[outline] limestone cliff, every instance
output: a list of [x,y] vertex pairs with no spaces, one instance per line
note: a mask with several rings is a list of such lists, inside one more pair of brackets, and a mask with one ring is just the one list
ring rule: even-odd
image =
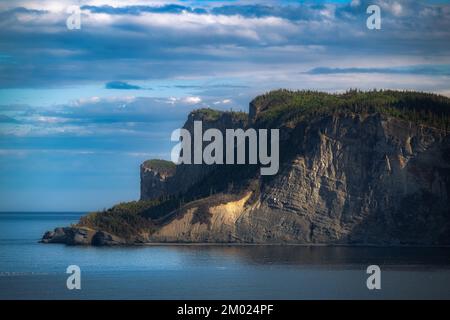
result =
[[[448,133],[450,102],[447,98],[419,93],[385,92],[358,93],[350,92],[343,95],[331,95],[323,93],[277,91],[257,98],[251,102],[248,122],[228,122],[223,127],[240,125],[244,127],[276,127],[280,129],[280,170],[275,176],[259,176],[258,166],[200,166],[196,168],[186,165],[166,178],[158,177],[157,192],[146,186],[146,199],[164,194],[170,200],[156,200],[134,213],[133,219],[150,223],[128,235],[118,234],[108,221],[129,221],[129,216],[120,220],[124,211],[111,212],[108,219],[101,213],[94,214],[88,223],[82,221],[78,227],[88,228],[121,237],[125,243],[163,242],[282,243],[408,245],[450,245],[450,137]],[[220,115],[213,120],[217,121],[224,116]]]

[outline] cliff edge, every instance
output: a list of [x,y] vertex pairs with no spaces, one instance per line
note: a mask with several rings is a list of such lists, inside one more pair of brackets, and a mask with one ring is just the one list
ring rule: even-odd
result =
[[261,176],[257,165],[172,165],[164,161],[150,161],[141,165],[141,200],[116,206],[106,211],[88,214],[74,227],[59,229],[45,235],[42,241],[52,243],[107,245],[158,242],[273,243],[383,245],[450,245],[450,144],[449,129],[450,99],[436,95],[416,92],[376,91],[365,92],[351,91],[341,94],[331,94],[318,92],[277,90],[255,98],[250,104],[249,115],[205,109],[191,113],[184,127],[191,131],[194,119],[202,119],[206,128],[280,128],[280,169],[275,176]]

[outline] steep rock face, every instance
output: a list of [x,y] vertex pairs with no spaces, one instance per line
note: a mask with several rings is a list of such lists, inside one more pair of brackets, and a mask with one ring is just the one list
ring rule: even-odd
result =
[[[144,162],[141,166],[140,176],[141,178],[141,200],[158,198],[163,195],[167,196],[181,194],[187,191],[192,186],[200,181],[212,171],[216,169],[215,165],[187,164],[183,164],[177,165],[175,172],[169,175],[163,174],[157,170],[147,168]],[[228,129],[244,128],[247,123],[246,117],[238,117],[235,113],[227,112],[223,112],[207,109],[200,109],[190,113],[183,127],[191,133],[192,141],[192,149],[193,151],[194,121],[202,121],[202,132],[212,128],[218,129],[223,133]],[[193,154],[192,155],[191,163],[194,163]]]
[[363,118],[358,115],[332,116],[319,118],[286,131],[282,143],[283,163],[278,174],[273,177],[261,177],[257,200],[250,204],[246,203],[249,194],[243,196],[241,200],[217,205],[202,204],[211,215],[207,223],[192,222],[195,207],[168,223],[150,237],[149,241],[282,243],[296,243],[423,244],[448,244],[450,239],[449,189],[450,185],[450,142],[448,136],[441,130],[413,124],[404,121],[375,114]]
[[[280,173],[262,187],[259,208],[254,212],[264,220],[277,213],[283,217],[279,237],[283,233],[293,235],[292,240],[317,243],[425,243],[429,244],[448,241],[450,220],[448,196],[449,192],[450,164],[448,160],[449,140],[442,131],[415,125],[402,121],[374,115],[363,118],[356,116],[328,117],[296,128],[291,134],[289,143],[295,151]],[[260,241],[264,241],[264,233],[258,233]]]
[[192,132],[194,120],[203,120],[203,131],[209,128],[219,128],[222,132],[228,128],[278,128],[280,132],[280,168],[275,176],[261,176],[258,165],[181,165],[167,171],[168,164],[156,159],[141,165],[141,199],[162,199],[155,201],[123,204],[105,212],[94,213],[77,226],[57,229],[44,235],[43,242],[55,243],[106,245],[156,242],[284,243],[321,244],[428,245],[450,245],[450,134],[450,99],[421,93],[383,92],[374,91],[370,93],[350,92],[342,95],[308,92],[293,92],[283,90],[258,97],[250,103],[248,120],[239,115],[206,109],[191,113],[184,127]]
[[[140,165],[140,176],[141,200],[154,199],[158,198],[162,196],[170,193],[167,181],[174,176],[175,172],[175,164],[172,168],[170,161],[166,161],[158,160],[157,164],[152,163],[152,159],[148,161],[146,161]],[[163,163],[167,167],[164,167],[160,164]]]

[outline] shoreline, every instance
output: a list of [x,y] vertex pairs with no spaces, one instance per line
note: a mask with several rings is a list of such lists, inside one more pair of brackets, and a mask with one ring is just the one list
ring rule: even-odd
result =
[[154,246],[231,246],[241,247],[248,246],[277,246],[281,247],[286,246],[314,247],[358,247],[365,248],[363,247],[372,248],[450,248],[450,245],[391,245],[369,244],[312,244],[290,243],[219,243],[197,242],[157,242],[153,243],[148,243],[125,245],[120,246],[123,247],[129,246],[131,247],[140,246],[144,247],[147,246],[149,247]]

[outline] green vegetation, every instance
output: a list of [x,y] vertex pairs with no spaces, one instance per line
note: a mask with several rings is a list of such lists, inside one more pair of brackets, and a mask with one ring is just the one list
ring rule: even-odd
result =
[[448,130],[450,125],[450,99],[446,97],[429,93],[406,91],[380,90],[367,91],[351,90],[341,94],[332,94],[314,91],[301,91],[275,90],[253,99],[253,104],[258,110],[257,123],[264,126],[285,124],[292,124],[318,116],[347,113],[353,113],[366,114],[377,113],[431,126]]
[[150,159],[152,160],[147,160],[143,163],[145,167],[159,169],[157,168],[171,169],[176,167],[176,165],[171,161],[156,159]]
[[226,113],[231,115],[233,119],[233,120],[246,122],[248,119],[248,113],[240,111],[227,111]]
[[221,111],[212,109],[210,108],[201,108],[203,109],[198,109],[191,112],[192,115],[199,116],[205,121],[214,121],[218,120],[222,113]]
[[[258,109],[255,126],[262,127],[267,126],[272,128],[284,125],[294,125],[298,122],[321,116],[351,113],[365,114],[378,113],[447,130],[450,130],[450,99],[439,95],[418,92],[384,91],[363,91],[351,90],[342,94],[334,94],[312,91],[298,91],[276,90],[255,98],[251,103]],[[255,202],[259,195],[259,167],[255,164],[245,166],[223,166],[219,169],[214,170],[203,179],[195,184],[184,194],[173,196],[166,196],[159,199],[122,203],[101,212],[93,212],[82,218],[78,225],[106,231],[126,238],[131,237],[143,232],[152,232],[181,212],[181,208],[188,208],[190,202],[207,198],[207,201],[215,201],[207,197],[214,194],[216,201],[225,201],[229,195],[241,193],[248,190],[255,191],[247,203]],[[224,112],[207,108],[192,111],[205,121],[216,121],[224,114],[228,114],[235,120],[242,121],[242,124],[247,124],[248,114],[241,112]],[[152,159],[144,162],[144,167],[160,171],[175,173],[175,164],[169,161]],[[205,202],[199,205],[193,217],[192,223],[208,224],[211,217],[206,204],[211,205]],[[286,152],[285,157],[290,155]]]
[[81,218],[77,225],[105,231],[126,238],[134,236],[142,232],[152,232],[161,224],[165,222],[164,218],[170,218],[170,213],[179,208],[184,202],[183,198],[173,197],[161,197],[160,199],[150,200],[143,200],[121,203],[103,211],[96,212],[92,212]]
[[176,164],[171,161],[164,160],[158,159],[150,159],[152,160],[147,160],[143,163],[143,167],[150,169],[152,169],[159,172],[165,172],[166,174],[173,175],[175,172],[176,168]]
[[[254,189],[254,181],[249,179],[254,178],[258,167],[255,164],[250,166],[225,166],[221,168],[223,170],[215,170],[203,180],[197,183],[182,195],[172,196],[164,196],[154,200],[144,200],[121,203],[109,209],[98,212],[93,212],[81,218],[78,225],[108,232],[125,238],[129,238],[143,232],[152,232],[158,229],[162,225],[174,218],[178,214],[179,209],[184,208],[189,208],[190,204],[194,201],[205,198],[211,195],[215,195],[214,202],[217,205],[229,201],[233,201],[237,200],[236,195],[249,188]],[[209,223],[210,215],[205,207],[200,206],[194,215],[192,223]],[[234,193],[232,194],[220,194],[225,191]],[[233,185],[233,190],[230,190],[230,185]],[[214,185],[214,190],[210,187]]]
[[223,114],[227,114],[231,116],[234,120],[247,121],[248,117],[248,114],[244,112],[238,111],[240,112],[232,111],[222,111],[209,108],[203,108],[192,111],[191,114],[197,116],[203,120],[204,121],[217,121]]
[[144,230],[150,231],[154,229],[155,225],[151,220],[145,218],[140,215],[144,211],[156,206],[160,203],[158,200],[151,200],[147,201],[134,201],[126,203],[121,203],[112,207],[112,208],[98,212],[93,212],[81,218],[78,225],[105,231],[117,235],[119,235],[126,238],[135,235]]

